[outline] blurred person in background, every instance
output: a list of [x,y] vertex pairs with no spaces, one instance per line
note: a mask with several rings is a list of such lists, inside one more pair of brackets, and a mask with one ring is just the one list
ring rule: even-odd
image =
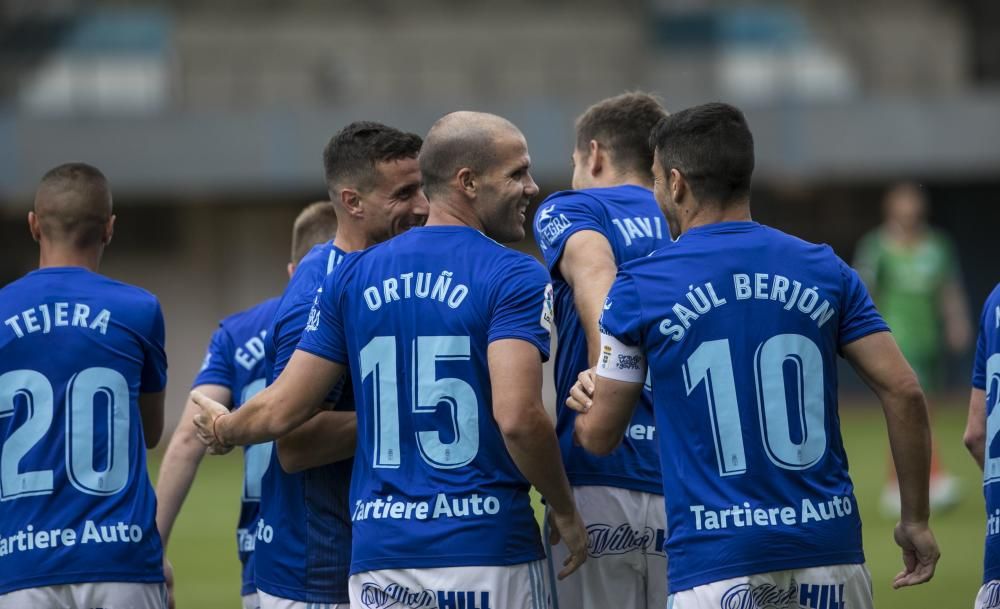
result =
[[624,264],[609,292],[601,321],[601,355],[596,369],[582,372],[567,404],[579,410],[574,429],[583,448],[601,456],[611,453],[625,435],[649,373],[652,387],[668,517],[669,608],[704,609],[763,607],[873,607],[871,577],[864,563],[860,517],[841,436],[838,409],[838,354],[852,363],[882,402],[904,501],[894,536],[902,550],[904,569],[893,580],[896,588],[930,580],[940,554],[928,523],[930,435],[924,394],[856,273],[824,245],[809,243],[752,221],[750,195],[755,160],[753,138],[741,110],[717,102],[687,109],[662,119],[650,137],[655,146],[654,194],[680,238],[648,255]]
[[549,606],[542,548],[529,497],[530,484],[549,502],[554,544],[561,537],[572,549],[560,576],[570,575],[586,558],[586,533],[565,475],[553,425],[545,412],[541,396],[542,362],[548,356],[552,310],[548,273],[535,259],[499,244],[523,240],[526,208],[537,191],[524,135],[508,121],[490,113],[458,112],[444,116],[430,130],[420,154],[420,168],[431,209],[426,225],[347,258],[326,280],[297,350],[275,382],[234,414],[199,393],[194,398],[205,410],[195,418],[200,438],[215,450],[280,436],[316,411],[324,395],[342,379],[349,366],[358,412],[358,447],[352,479],[350,519],[353,525],[350,592],[352,607],[428,607],[478,609],[538,609]]
[[40,247],[39,268],[0,290],[0,461],[0,608],[119,609],[164,609],[167,602],[162,547],[155,523],[156,498],[147,473],[146,450],[155,447],[162,433],[167,362],[164,347],[164,322],[159,300],[147,291],[97,274],[105,247],[111,242],[115,221],[109,182],[97,168],[81,163],[65,163],[44,174],[27,218],[31,234]]
[[979,327],[966,432],[964,438],[966,446],[983,472],[983,485],[987,520],[984,558],[983,583],[975,602],[975,609],[988,609],[1000,606],[1000,455],[993,445],[1000,428],[1000,347],[1000,284],[989,296],[982,310]]
[[549,553],[551,582],[555,591],[555,608],[595,609],[616,606],[622,609],[662,609],[667,603],[666,558],[662,546],[666,530],[663,489],[650,390],[645,388],[622,445],[607,457],[594,457],[572,441],[576,412],[563,405],[579,373],[596,365],[600,351],[599,321],[607,294],[621,263],[644,256],[671,241],[669,227],[652,194],[652,151],[649,146],[649,133],[666,113],[656,99],[644,93],[628,93],[597,102],[576,120],[572,190],[554,193],[540,205],[534,221],[535,237],[552,278],[558,343],[556,357],[557,431],[568,477],[589,535],[589,558],[576,577],[556,581],[552,564],[566,560],[565,546],[551,546]]
[[[192,385],[196,389],[230,408],[238,408],[266,385],[264,349],[266,334],[277,310],[280,297],[274,297],[222,320],[212,336],[201,368]],[[193,420],[198,407],[189,400],[161,462],[157,484],[157,526],[166,549],[174,524],[194,479],[205,452],[205,446],[198,440]],[[244,609],[258,609],[259,605],[254,577],[254,552],[263,476],[270,463],[274,443],[269,442],[246,447],[244,453],[244,478],[240,512],[236,533],[238,556],[242,566],[241,594]],[[337,224],[333,206],[328,200],[307,205],[293,223],[291,254],[286,273],[291,278],[299,262],[313,246],[331,240],[335,235]],[[172,584],[172,566],[165,560],[168,584]]]
[[[888,324],[906,359],[914,369],[924,389],[932,396],[942,388],[946,350],[957,354],[965,351],[971,342],[971,329],[958,260],[953,242],[946,234],[927,224],[928,203],[925,191],[917,184],[907,182],[894,185],[886,194],[883,207],[884,224],[861,238],[853,264],[867,285],[880,312]],[[945,471],[933,450],[930,498],[933,509],[944,509],[956,504],[960,495],[957,479]],[[900,499],[895,470],[889,465],[889,477],[880,499],[882,512],[888,516],[898,516]]]

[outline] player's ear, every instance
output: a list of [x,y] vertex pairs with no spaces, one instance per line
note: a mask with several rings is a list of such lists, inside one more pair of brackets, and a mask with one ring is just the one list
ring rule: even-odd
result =
[[474,171],[469,168],[462,168],[457,172],[456,179],[458,188],[470,198],[475,198],[477,193],[478,181],[477,177]]
[[41,236],[40,222],[37,216],[33,211],[29,211],[27,221],[28,219],[29,230],[35,242],[40,242]]
[[361,200],[357,191],[353,189],[346,188],[339,191],[339,201],[347,211],[349,215],[356,217],[362,215],[361,204]]
[[296,267],[296,266],[294,262],[289,262],[287,265],[287,273],[290,280],[293,275]]
[[684,177],[676,168],[671,168],[668,179],[668,189],[672,201],[679,204],[687,194],[688,186]]
[[102,238],[102,243],[105,247],[111,243],[114,231],[114,226],[116,218],[116,214],[112,214],[106,224],[104,230],[104,234]]
[[605,160],[606,148],[602,147],[598,141],[592,139],[589,143],[587,163],[588,173],[592,176],[596,176],[602,171]]

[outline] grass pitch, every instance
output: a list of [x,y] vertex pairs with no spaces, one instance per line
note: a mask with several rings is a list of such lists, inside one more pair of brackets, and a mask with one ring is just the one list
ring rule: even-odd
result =
[[[985,519],[979,470],[966,453],[961,440],[965,417],[963,405],[939,409],[935,416],[934,431],[941,458],[948,469],[961,480],[963,494],[961,503],[951,511],[933,516],[932,525],[942,551],[942,557],[935,579],[923,586],[896,591],[891,589],[892,578],[901,568],[900,552],[892,539],[893,521],[882,518],[878,512],[878,502],[885,473],[887,438],[880,408],[873,402],[842,410],[843,433],[863,519],[865,551],[875,590],[875,606],[879,609],[910,609],[971,608],[980,583]],[[239,566],[235,550],[235,524],[238,515],[242,456],[238,450],[224,457],[206,457],[174,530],[168,553],[175,569],[177,608],[187,609],[239,607]],[[156,475],[159,453],[150,458],[150,470]]]

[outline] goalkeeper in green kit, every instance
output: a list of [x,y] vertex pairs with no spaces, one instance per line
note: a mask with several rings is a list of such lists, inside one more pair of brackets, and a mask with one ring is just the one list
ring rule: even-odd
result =
[[[866,283],[879,310],[890,327],[899,346],[916,373],[925,392],[931,397],[940,387],[945,352],[962,353],[969,347],[972,335],[955,248],[950,237],[926,224],[927,200],[924,190],[914,183],[901,183],[888,190],[884,203],[884,223],[863,237],[857,248],[854,265]],[[932,465],[930,496],[932,509],[946,509],[958,502],[959,492],[956,479],[943,470],[937,459],[935,450]],[[895,474],[890,465],[890,478],[881,494],[881,509],[886,516],[898,516],[899,497]]]

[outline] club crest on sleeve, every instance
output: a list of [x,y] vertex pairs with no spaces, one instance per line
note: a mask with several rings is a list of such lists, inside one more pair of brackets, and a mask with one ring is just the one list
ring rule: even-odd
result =
[[552,284],[547,284],[545,288],[542,311],[540,320],[540,324],[546,331],[551,332],[551,327],[554,317],[554,297]]
[[311,308],[309,314],[305,328],[305,331],[314,331],[318,330],[320,321],[321,313],[319,305],[319,299],[322,293],[322,288],[319,288],[315,297]]

